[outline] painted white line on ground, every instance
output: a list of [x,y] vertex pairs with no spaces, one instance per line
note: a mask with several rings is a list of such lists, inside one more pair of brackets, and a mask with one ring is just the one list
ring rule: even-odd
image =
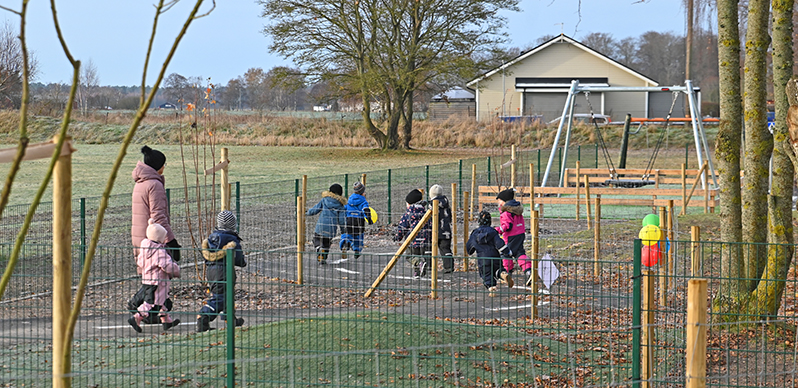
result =
[[[96,326],[93,328],[102,330],[115,329],[131,328],[131,326],[129,325],[118,325],[114,326]],[[181,321],[180,325],[176,327],[178,327],[186,325],[196,325],[196,323],[194,322],[183,322]],[[151,326],[150,324],[142,324],[141,327],[144,328]],[[157,326],[161,327],[161,324],[157,324]]]
[[350,259],[337,259],[339,260],[328,261],[327,265],[328,264],[333,264],[331,265],[337,264],[344,263],[342,262],[346,262]]
[[348,270],[343,268],[335,268],[335,270],[346,273],[353,274],[359,274],[360,272]]
[[[543,289],[539,289],[538,293],[541,295],[550,295],[550,292],[547,290]],[[515,286],[514,289],[521,289],[531,291],[531,287],[521,286]]]
[[[513,310],[529,308],[533,305],[530,303],[531,304],[527,304],[519,306],[515,306],[496,308],[489,308],[483,307],[484,310],[493,311],[502,311]],[[538,306],[549,304],[551,302],[545,301],[546,302],[540,301],[542,302],[538,302]]]
[[[393,278],[397,279],[410,280],[414,280],[431,281],[431,279],[429,278],[424,277],[420,278],[416,278],[408,276],[401,276],[389,275],[387,276]],[[443,279],[439,278],[438,282],[448,283],[452,281],[448,279]]]

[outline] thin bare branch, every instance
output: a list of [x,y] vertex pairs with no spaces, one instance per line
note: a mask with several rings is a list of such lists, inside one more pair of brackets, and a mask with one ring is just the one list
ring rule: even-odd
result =
[[20,16],[23,14],[19,11],[17,11],[7,7],[0,5],[0,10],[4,10],[10,12],[19,16]]
[[[150,57],[152,52],[154,41],[156,34],[159,17],[163,12],[163,9],[165,5],[163,0],[161,0],[156,7],[156,11],[154,16],[152,29],[145,58],[144,68],[143,69],[142,74],[141,91],[139,103],[139,108],[141,107],[144,101],[146,93],[146,80]],[[176,1],[176,0],[165,6],[171,7]]]

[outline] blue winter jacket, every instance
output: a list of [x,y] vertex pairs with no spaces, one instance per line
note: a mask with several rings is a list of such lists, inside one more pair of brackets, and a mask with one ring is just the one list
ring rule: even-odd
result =
[[[360,194],[354,193],[350,195],[350,196],[346,205],[346,217],[351,218],[356,218],[365,219],[365,209],[370,207],[365,197]],[[370,219],[368,223],[372,223]]]
[[476,253],[476,256],[480,258],[492,258],[499,257],[508,258],[512,257],[512,253],[510,249],[495,229],[487,225],[483,225],[474,230],[471,234],[466,246],[467,251],[469,255]]
[[344,197],[325,190],[322,194],[322,199],[314,206],[307,211],[307,215],[311,216],[321,213],[315,227],[315,234],[325,237],[332,238],[336,236],[339,228],[343,231],[345,226],[345,217],[346,211],[345,207],[346,201]]
[[234,265],[240,267],[246,267],[246,263],[239,236],[235,232],[217,229],[212,232],[207,239],[202,242],[202,254],[206,261],[206,265],[217,264],[224,264],[226,257],[226,251],[230,249],[234,249]]

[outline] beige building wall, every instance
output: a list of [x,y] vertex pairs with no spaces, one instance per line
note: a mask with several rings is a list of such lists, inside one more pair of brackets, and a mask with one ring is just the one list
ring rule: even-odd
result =
[[[502,73],[501,70],[487,79],[481,80],[472,85],[477,91],[477,115],[480,120],[488,120],[502,115],[511,116],[519,115],[522,107],[522,93],[515,90],[515,77],[607,77],[610,86],[655,86],[636,75],[624,69],[618,64],[595,55],[567,42],[559,42],[551,45],[513,64]],[[646,116],[646,93],[626,92],[616,92],[605,94],[605,114],[612,114],[613,120],[622,120],[627,111],[637,117]],[[594,108],[598,110],[601,103],[591,100]]]

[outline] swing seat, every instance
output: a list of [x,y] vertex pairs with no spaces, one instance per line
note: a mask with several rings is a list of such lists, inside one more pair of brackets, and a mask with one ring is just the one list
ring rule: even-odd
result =
[[651,180],[647,180],[617,179],[609,179],[605,181],[605,185],[613,187],[628,188],[637,188],[649,185],[655,184],[655,182]]

